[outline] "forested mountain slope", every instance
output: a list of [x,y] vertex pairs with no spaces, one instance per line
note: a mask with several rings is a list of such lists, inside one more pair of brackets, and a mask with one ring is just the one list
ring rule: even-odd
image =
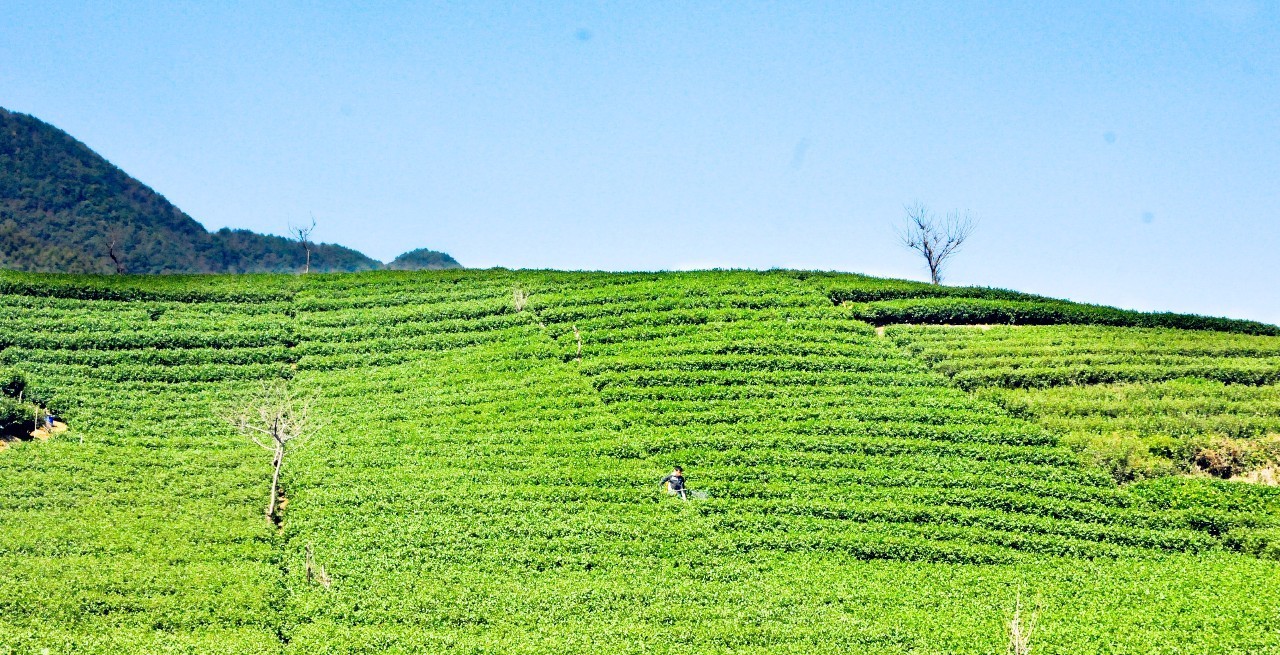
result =
[[[65,417],[73,430],[49,441],[12,444],[0,454],[0,525],[0,594],[0,652],[470,652],[584,652],[991,653],[1005,648],[1005,625],[1019,597],[1040,613],[1035,652],[1277,652],[1276,605],[1258,591],[1280,583],[1280,500],[1276,488],[1201,477],[1165,477],[1122,486],[1033,414],[958,379],[966,371],[1000,370],[972,356],[968,332],[918,335],[905,328],[876,329],[865,316],[945,311],[951,323],[961,300],[1016,317],[1043,303],[1079,324],[1090,314],[1109,325],[1184,325],[1210,329],[1107,327],[1135,342],[1133,370],[1181,366],[1181,360],[1140,361],[1191,339],[1236,348],[1224,371],[1253,371],[1239,386],[1274,394],[1271,325],[1094,308],[993,290],[940,288],[856,276],[785,271],[609,274],[494,270],[335,275],[142,278],[0,275],[0,365],[25,374],[34,400]],[[310,398],[320,430],[285,462],[280,525],[264,520],[271,458],[222,419],[272,380]],[[684,466],[694,495],[686,502],[662,494],[656,482],[676,464]],[[936,354],[954,340],[956,358]],[[1040,358],[1035,370],[1062,364]]]
[[[0,268],[25,271],[77,273],[109,273],[117,271],[113,251],[125,272],[138,273],[294,272],[303,269],[307,255],[298,243],[281,237],[227,229],[211,233],[160,195],[61,130],[35,118],[0,108]],[[351,249],[332,244],[315,244],[310,263],[314,271],[355,271],[381,269],[383,264]],[[451,268],[460,266],[450,256],[438,253],[441,257],[421,268]]]

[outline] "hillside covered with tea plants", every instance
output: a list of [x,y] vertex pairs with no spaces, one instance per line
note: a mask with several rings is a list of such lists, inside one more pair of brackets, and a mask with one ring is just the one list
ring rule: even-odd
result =
[[[1035,616],[1034,653],[1280,653],[1280,488],[1263,483],[1275,466],[1280,428],[1280,328],[1255,322],[1117,310],[992,289],[940,287],[842,274],[795,272],[592,273],[452,270],[292,276],[88,277],[0,273],[0,375],[13,415],[56,413],[71,429],[46,440],[8,439],[0,451],[0,653],[599,653],[988,653],[1004,651],[1015,606]],[[273,459],[226,419],[250,407],[266,383],[308,399],[314,430],[284,460],[276,521],[265,518]],[[663,493],[658,482],[676,464],[684,467],[692,494],[686,502]]]

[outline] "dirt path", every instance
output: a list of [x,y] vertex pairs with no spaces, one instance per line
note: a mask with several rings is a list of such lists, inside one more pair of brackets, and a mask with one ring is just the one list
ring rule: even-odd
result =
[[[53,436],[68,431],[68,426],[64,423],[55,421],[51,428],[38,428],[28,433],[31,440],[45,441]],[[11,443],[21,443],[25,439],[15,438],[0,438],[0,451],[7,449]]]
[[68,427],[65,423],[55,421],[51,428],[39,428],[31,432],[30,435],[33,439],[46,440],[52,436],[67,431]]

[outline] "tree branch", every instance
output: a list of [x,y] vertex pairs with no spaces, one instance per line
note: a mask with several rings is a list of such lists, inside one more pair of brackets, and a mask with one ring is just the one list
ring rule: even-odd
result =
[[931,281],[935,284],[941,284],[948,260],[959,250],[976,229],[976,221],[966,212],[953,211],[947,215],[945,219],[939,220],[924,204],[916,203],[904,207],[907,218],[905,227],[898,230],[899,240],[905,247],[921,254],[930,272]]

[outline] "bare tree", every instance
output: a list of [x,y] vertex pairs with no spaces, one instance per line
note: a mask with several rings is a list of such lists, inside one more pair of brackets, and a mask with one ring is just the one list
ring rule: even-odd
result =
[[309,225],[295,226],[291,224],[289,228],[291,236],[301,244],[305,252],[305,257],[304,274],[309,273],[310,263],[314,244],[311,240],[311,236],[316,226],[316,222],[313,216]]
[[232,414],[227,418],[239,432],[247,436],[257,445],[273,454],[273,471],[269,501],[265,512],[268,518],[275,523],[279,524],[280,477],[286,454],[291,451],[291,444],[300,443],[312,434],[317,428],[311,417],[312,398],[298,395],[283,382],[279,381],[272,383],[264,383],[263,388],[241,411]]
[[513,307],[517,313],[522,312],[526,306],[530,296],[518,287],[513,289]]
[[116,274],[119,275],[125,274],[127,271],[120,248],[123,238],[118,230],[112,229],[107,236],[107,243],[108,255],[114,265]]
[[1007,655],[1030,655],[1032,648],[1032,638],[1035,631],[1038,614],[1032,611],[1029,618],[1025,617],[1022,611],[1019,593],[1015,602],[1014,616],[1008,622],[1009,641],[1007,649]]
[[899,232],[899,239],[904,247],[919,252],[924,258],[929,269],[933,284],[941,284],[948,260],[959,250],[976,229],[976,222],[967,212],[953,211],[943,219],[939,219],[923,204],[917,203],[904,207],[907,215],[905,227]]

